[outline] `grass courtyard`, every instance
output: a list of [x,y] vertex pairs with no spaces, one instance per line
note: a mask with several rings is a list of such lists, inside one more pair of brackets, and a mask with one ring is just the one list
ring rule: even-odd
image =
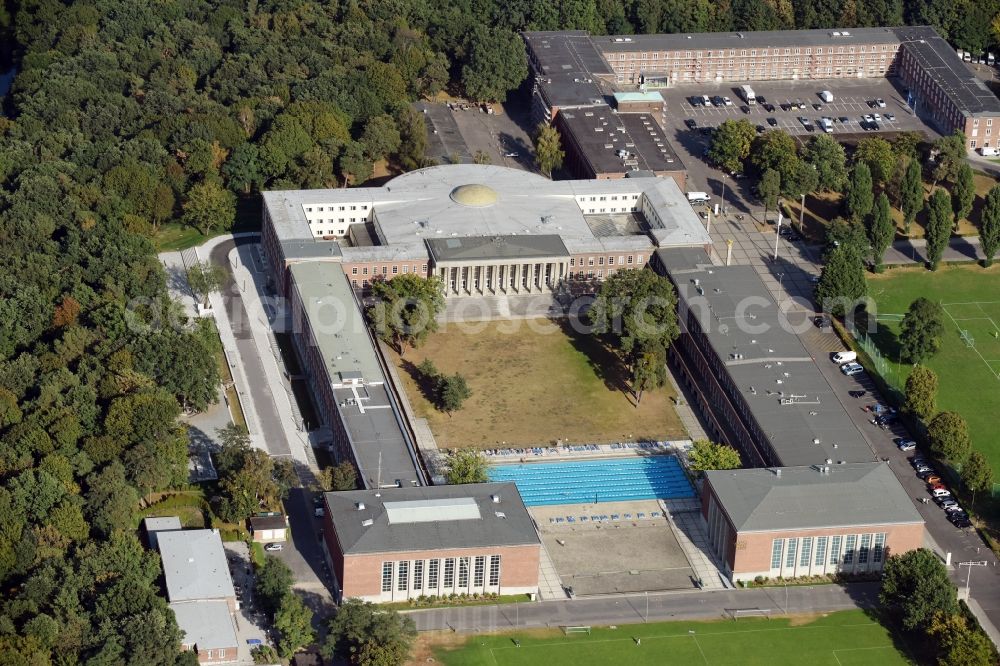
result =
[[[550,666],[600,666],[629,663],[635,666],[671,664],[726,666],[793,664],[810,664],[814,666],[890,665],[914,663],[900,649],[891,632],[858,609],[814,618],[781,618],[777,619],[743,618],[738,621],[656,623],[593,629],[591,634],[564,634],[558,629],[470,637],[464,644],[452,649],[442,648],[434,651],[434,659],[448,666],[513,666],[543,664]],[[521,648],[514,644],[513,637],[521,642]]]
[[[996,474],[1000,479],[1000,435],[995,426],[995,415],[1000,412],[1000,339],[994,336],[1000,333],[1000,265],[987,270],[976,265],[943,267],[934,273],[920,268],[895,269],[882,274],[869,276],[869,292],[878,305],[879,331],[873,338],[889,362],[889,380],[901,388],[911,367],[894,363],[898,356],[897,336],[900,324],[890,315],[902,315],[916,297],[923,296],[942,304],[946,312],[944,343],[940,352],[926,363],[939,377],[938,409],[958,411],[968,421],[974,446],[989,458]],[[972,348],[961,337],[960,330],[966,330],[976,343]]]
[[[541,319],[486,322],[444,326],[417,349],[407,351],[404,357],[391,354],[416,415],[427,419],[440,448],[470,447],[487,448],[506,442],[510,446],[551,444],[558,440],[580,443],[618,442],[627,438],[674,439],[685,436],[672,404],[673,393],[669,386],[645,393],[637,409],[623,371],[614,354],[593,337],[569,331],[558,322]],[[422,392],[416,368],[426,357],[432,360],[443,374],[462,373],[473,393],[460,410],[450,416],[437,410]]]

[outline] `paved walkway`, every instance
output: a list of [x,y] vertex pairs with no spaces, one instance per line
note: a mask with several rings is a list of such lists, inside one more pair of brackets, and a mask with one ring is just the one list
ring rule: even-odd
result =
[[630,595],[614,595],[581,599],[457,608],[445,608],[410,611],[406,613],[414,620],[419,631],[446,630],[475,633],[510,630],[522,627],[548,627],[588,625],[596,626],[637,623],[652,621],[730,619],[733,609],[766,608],[774,614],[810,614],[858,608],[874,608],[878,606],[878,583],[856,583],[843,586],[830,585],[718,590],[700,590],[680,592]]
[[669,519],[668,523],[697,577],[701,580],[702,588],[706,590],[719,590],[733,587],[721,573],[717,560],[712,553],[701,512],[699,499],[675,499],[673,500],[660,500],[659,504]]

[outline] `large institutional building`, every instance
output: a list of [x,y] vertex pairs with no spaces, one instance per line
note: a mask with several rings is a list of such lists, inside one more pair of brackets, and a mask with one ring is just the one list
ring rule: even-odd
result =
[[995,120],[1000,124],[1000,101],[931,27],[921,26],[838,30],[808,30],[612,36],[593,36],[581,31],[524,33],[533,75],[536,119],[554,121],[565,132],[575,130],[557,119],[561,111],[593,108],[610,109],[608,101],[615,86],[665,87],[687,84],[779,80],[852,78],[896,76],[907,89],[910,103],[921,114],[931,118],[942,132],[964,131],[969,149],[998,145],[998,135],[993,132]]
[[887,464],[880,462],[706,472],[702,496],[702,512],[707,524],[711,545],[723,561],[726,572],[733,580],[752,580],[759,576],[766,578],[790,578],[838,573],[860,574],[881,571],[886,557],[922,547],[924,539],[924,521]]
[[291,265],[305,262],[338,264],[355,289],[366,289],[372,281],[409,273],[440,276],[447,296],[536,293],[585,286],[621,270],[644,267],[655,247],[709,246],[710,238],[674,180],[653,178],[554,181],[520,170],[496,166],[452,165],[426,168],[398,176],[382,187],[320,190],[273,191],[264,193],[264,248],[282,292],[287,293]]
[[332,561],[338,599],[353,597],[375,602],[401,601],[422,596],[461,594],[524,594],[537,592],[541,544],[535,526],[513,482],[448,486],[428,486],[386,491],[368,490],[325,494],[326,517],[325,544]]

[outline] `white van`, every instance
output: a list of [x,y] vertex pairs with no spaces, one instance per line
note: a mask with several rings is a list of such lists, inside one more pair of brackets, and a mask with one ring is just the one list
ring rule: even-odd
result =
[[855,362],[848,362],[841,366],[840,365],[840,369],[843,374],[847,376],[853,376],[864,372],[864,368],[859,364]]
[[990,147],[984,146],[979,149],[981,155],[986,156],[996,156],[1000,155],[1000,148],[996,147]]
[[819,96],[825,103],[829,103],[833,101],[834,97],[831,91],[825,90],[820,92]]
[[705,203],[709,201],[710,197],[706,192],[688,192],[686,196],[690,203]]
[[836,353],[832,356],[832,360],[839,365],[842,365],[846,363],[856,361],[857,357],[857,353],[853,351],[841,351]]

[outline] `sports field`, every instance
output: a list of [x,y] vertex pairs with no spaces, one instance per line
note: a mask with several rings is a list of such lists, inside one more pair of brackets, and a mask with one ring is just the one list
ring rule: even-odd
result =
[[1000,433],[995,426],[995,415],[1000,412],[1000,266],[988,270],[971,266],[943,267],[935,272],[918,269],[896,269],[869,278],[870,292],[878,306],[880,332],[875,338],[881,351],[890,361],[893,383],[902,386],[911,368],[891,362],[898,357],[897,335],[900,317],[915,298],[923,296],[942,304],[946,313],[944,342],[941,351],[926,363],[939,377],[938,409],[960,412],[969,423],[973,444],[989,458],[1000,479]]
[[[573,332],[562,323],[545,319],[476,322],[465,325],[448,324],[433,334],[417,349],[408,350],[403,358],[390,354],[417,416],[426,418],[440,448],[477,447],[547,445],[559,440],[575,443],[604,443],[644,438],[661,441],[685,436],[671,402],[672,390],[668,387],[645,393],[637,409],[624,372],[616,357],[593,336]],[[460,410],[450,416],[435,409],[422,390],[416,368],[426,357],[432,360],[440,372],[447,374],[462,373],[473,393]]]
[[817,666],[879,665],[912,664],[911,660],[899,651],[890,632],[858,609],[836,613],[810,620],[745,618],[736,621],[655,623],[640,625],[623,625],[616,628],[593,628],[590,634],[580,633],[565,634],[556,630],[470,637],[462,648],[436,650],[434,659],[449,666],[605,666],[612,664],[629,664],[635,666],[674,664],[686,666],[731,666],[791,664]]

